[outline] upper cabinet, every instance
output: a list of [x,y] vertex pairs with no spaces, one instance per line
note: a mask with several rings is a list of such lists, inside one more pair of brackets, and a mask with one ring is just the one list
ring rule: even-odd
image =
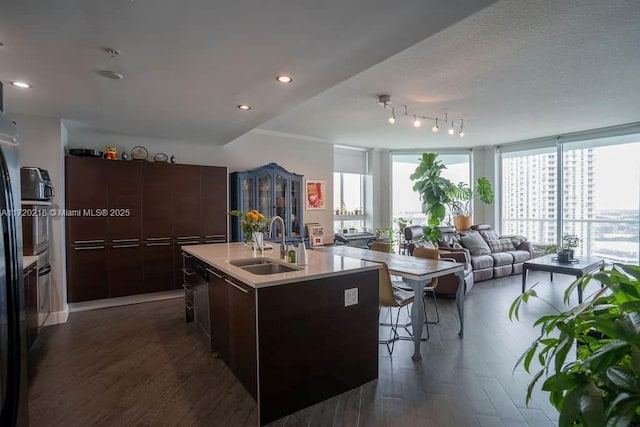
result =
[[[231,209],[246,212],[253,209],[257,210],[269,218],[277,215],[283,218],[287,231],[287,238],[299,239],[304,237],[303,218],[303,175],[291,173],[275,163],[271,163],[256,169],[242,172],[237,172],[230,174],[230,187]],[[242,241],[244,237],[237,217],[231,217],[232,241]]]

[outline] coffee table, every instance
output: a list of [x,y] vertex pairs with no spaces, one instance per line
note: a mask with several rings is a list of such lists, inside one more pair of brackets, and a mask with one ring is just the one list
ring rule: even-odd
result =
[[[569,263],[560,263],[553,260],[557,255],[547,255],[524,262],[522,274],[522,293],[525,292],[527,274],[528,270],[534,270],[550,272],[552,282],[553,280],[553,273],[572,275],[578,278],[584,275],[595,271],[604,269],[604,259],[595,257],[583,257],[573,260]],[[578,301],[582,304],[582,289],[578,286]]]

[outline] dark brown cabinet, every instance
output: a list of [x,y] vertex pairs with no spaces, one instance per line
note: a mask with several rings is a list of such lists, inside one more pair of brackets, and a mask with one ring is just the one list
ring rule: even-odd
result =
[[109,298],[108,268],[108,259],[106,245],[86,245],[84,246],[71,246],[67,252],[67,265],[68,301],[70,303]]
[[[202,228],[201,231],[207,242],[215,243],[221,241],[226,241],[227,219],[227,200],[221,197],[226,197],[228,187],[226,170],[222,168],[216,167],[203,166],[201,169],[201,176],[202,188],[200,222]],[[225,218],[225,221],[220,221],[220,218]]]
[[140,243],[133,243],[129,244],[113,244],[109,249],[109,269],[108,273],[109,283],[109,297],[113,298],[144,293],[143,284],[143,249]]
[[228,287],[221,272],[216,269],[209,267],[209,309],[211,329],[211,351],[218,354],[221,359],[228,363],[229,357],[229,316],[228,293]]
[[118,243],[140,241],[142,234],[142,223],[141,219],[142,207],[142,164],[116,161],[105,162],[107,166],[108,191],[106,189],[108,203],[107,230],[107,240],[111,243]]
[[200,219],[201,213],[200,209],[201,203],[201,167],[194,165],[174,165],[173,186],[173,234],[180,240],[184,239],[189,240],[200,237],[202,228]]
[[67,217],[67,264],[68,302],[76,302],[177,289],[182,286],[181,247],[188,244],[227,242],[227,167],[187,165],[140,161],[115,161],[78,157],[66,157],[66,209],[74,209],[77,215]]
[[37,268],[35,263],[23,271],[23,281],[25,300],[25,312],[27,332],[27,348],[30,348],[37,337],[38,331],[38,304],[37,297],[38,293],[37,286]]
[[67,230],[68,242],[74,245],[79,244],[87,244],[104,243],[107,238],[107,215],[101,215],[108,206],[107,193],[108,186],[107,165],[104,160],[91,158],[65,157],[66,177],[66,208],[77,213],[77,215],[67,217]]
[[[147,293],[172,290],[174,287],[174,270],[180,271],[179,267],[174,266],[174,244],[169,241],[153,241],[144,243],[144,255],[143,253],[144,265],[143,292]],[[180,281],[176,282],[180,285]]]
[[142,220],[143,238],[147,240],[153,240],[170,239],[173,235],[173,194],[171,184],[174,177],[173,169],[172,165],[164,163],[154,163],[144,162],[142,168]]
[[257,395],[256,337],[255,296],[255,290],[212,267],[208,267],[209,279],[209,304],[211,351],[218,354],[255,399]]

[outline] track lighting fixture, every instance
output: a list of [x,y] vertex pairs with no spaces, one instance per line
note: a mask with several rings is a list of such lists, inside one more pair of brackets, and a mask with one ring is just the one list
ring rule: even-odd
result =
[[[422,124],[422,120],[433,120],[434,123],[431,129],[433,133],[439,133],[439,122],[442,121],[446,124],[450,124],[450,128],[446,130],[449,135],[453,135],[456,133],[457,123],[456,121],[448,119],[448,113],[445,113],[445,116],[443,120],[438,117],[430,117],[414,113],[410,113],[407,105],[401,105],[404,109],[404,116],[408,118],[412,117],[412,123],[415,128],[420,128]],[[390,124],[395,124],[397,120],[395,113],[395,106],[399,105],[391,103],[391,95],[378,95],[378,104],[384,108],[391,108],[391,114],[387,119]],[[460,127],[458,133],[460,137],[464,137],[465,135],[463,119],[460,119]]]

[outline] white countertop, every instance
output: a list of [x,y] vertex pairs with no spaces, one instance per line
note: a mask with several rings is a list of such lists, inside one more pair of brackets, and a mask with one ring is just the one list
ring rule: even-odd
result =
[[[258,288],[341,275],[370,270],[378,270],[381,264],[311,250],[307,250],[308,265],[304,266],[298,266],[279,260],[279,244],[273,243],[273,250],[265,250],[263,254],[255,254],[250,246],[246,246],[242,243],[223,243],[219,244],[191,245],[182,247],[185,252],[194,256],[205,263],[233,277],[254,288]],[[296,271],[264,275],[256,275],[230,264],[229,261],[252,258],[268,258],[300,269]]]
[[30,266],[37,262],[38,258],[38,256],[23,256],[23,270],[27,269]]

